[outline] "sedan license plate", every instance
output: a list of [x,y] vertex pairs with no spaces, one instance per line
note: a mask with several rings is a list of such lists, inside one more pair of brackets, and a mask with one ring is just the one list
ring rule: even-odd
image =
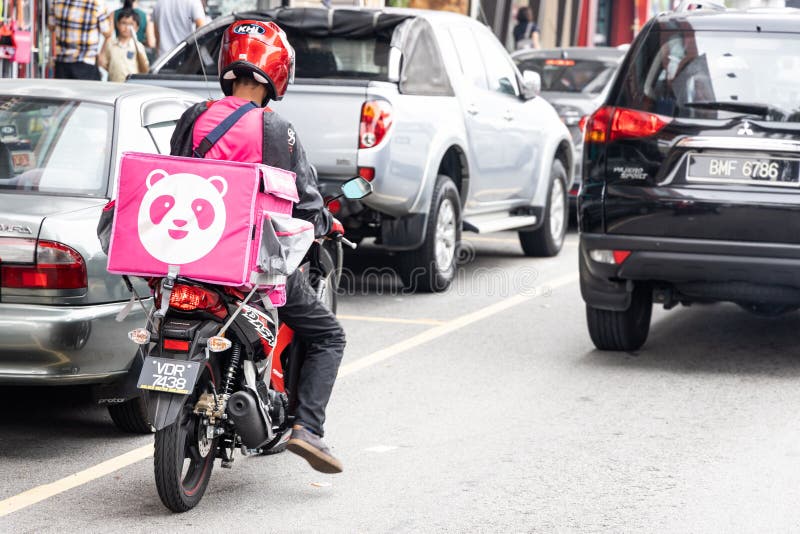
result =
[[199,372],[204,364],[200,362],[153,357],[147,356],[144,362],[137,386],[140,389],[179,394],[189,394],[194,388]]
[[729,183],[755,185],[753,184],[785,187],[800,187],[800,159],[779,159],[752,157],[739,157],[708,155],[693,155],[689,156],[687,176],[687,182],[712,183]]

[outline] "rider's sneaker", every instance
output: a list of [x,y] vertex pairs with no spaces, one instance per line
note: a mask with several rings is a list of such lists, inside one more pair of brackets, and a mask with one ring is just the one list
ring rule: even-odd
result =
[[291,438],[287,443],[287,449],[307,460],[313,469],[325,473],[341,473],[343,469],[342,463],[331,454],[330,450],[324,443],[321,438],[306,428],[299,425],[295,425],[292,430],[292,434]]

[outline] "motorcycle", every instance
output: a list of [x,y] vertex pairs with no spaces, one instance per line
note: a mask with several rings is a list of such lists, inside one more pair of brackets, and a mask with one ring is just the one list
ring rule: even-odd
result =
[[[128,338],[141,346],[144,356],[137,386],[144,394],[150,422],[155,431],[154,474],[159,497],[167,508],[174,512],[188,511],[200,502],[208,485],[216,457],[221,459],[221,468],[231,468],[237,448],[244,455],[258,454],[269,455],[284,450],[291,433],[296,387],[304,349],[287,325],[279,324],[277,311],[255,287],[248,294],[231,287],[211,284],[177,276],[169,276],[155,284],[155,304],[146,328],[133,329]],[[307,256],[307,262],[299,268],[322,300],[335,312],[335,291],[342,264],[342,243],[355,248],[355,244],[341,236],[332,240],[316,240]],[[338,198],[359,199],[371,193],[371,184],[361,177],[346,181]]]

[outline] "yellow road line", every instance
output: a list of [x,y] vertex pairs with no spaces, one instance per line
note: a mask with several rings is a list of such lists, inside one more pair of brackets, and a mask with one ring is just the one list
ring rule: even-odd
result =
[[428,325],[441,325],[446,323],[443,321],[431,319],[404,319],[400,318],[378,317],[351,315],[337,315],[337,318],[345,320],[349,320],[369,322],[379,322],[403,324]]
[[153,444],[149,444],[108,460],[82,471],[48,484],[41,485],[7,499],[0,501],[0,518],[76,487],[107,475],[132,464],[153,456]]
[[[6,516],[54,496],[90,482],[145,459],[153,456],[153,444],[148,444],[51,483],[38,486],[24,492],[0,501],[0,517]],[[343,377],[380,363],[394,356],[456,331],[478,321],[482,320],[535,298],[535,294],[513,296],[479,310],[442,323],[421,333],[341,367],[338,376]],[[541,284],[543,288],[554,289],[566,286],[579,280],[577,274],[569,274]]]

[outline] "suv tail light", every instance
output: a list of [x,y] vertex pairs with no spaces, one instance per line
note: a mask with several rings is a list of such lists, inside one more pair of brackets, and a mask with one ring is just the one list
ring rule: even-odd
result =
[[218,295],[201,287],[176,284],[171,292],[169,303],[170,307],[183,311],[205,310],[219,317],[225,317],[225,309]]
[[[37,244],[34,265],[10,265],[4,263],[0,269],[0,285],[4,288],[27,289],[83,289],[88,287],[86,265],[80,254],[72,248],[60,243],[41,240]],[[0,259],[8,261],[5,257]]]
[[379,145],[392,125],[392,107],[388,102],[381,100],[373,100],[364,102],[362,106],[361,112],[359,140],[359,149],[370,148]]
[[585,142],[603,143],[625,138],[647,137],[656,134],[671,122],[670,118],[659,115],[632,109],[605,106],[598,109],[586,122],[586,126],[584,138]]

